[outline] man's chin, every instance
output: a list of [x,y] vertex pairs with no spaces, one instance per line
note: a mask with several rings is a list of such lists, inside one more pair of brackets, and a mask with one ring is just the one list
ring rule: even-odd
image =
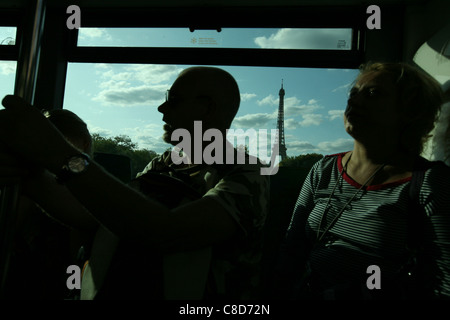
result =
[[164,133],[162,137],[163,141],[169,144],[175,145],[176,144],[172,141],[171,140],[171,134],[165,133]]
[[174,145],[174,143],[171,139],[171,138],[173,131],[170,125],[164,124],[163,128],[164,130],[164,132],[162,138],[164,142]]

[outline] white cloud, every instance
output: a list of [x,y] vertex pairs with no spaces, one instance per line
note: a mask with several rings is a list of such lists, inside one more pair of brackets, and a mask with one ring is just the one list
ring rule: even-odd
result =
[[145,85],[137,87],[119,88],[107,89],[100,92],[97,96],[93,98],[94,101],[98,101],[105,104],[111,104],[123,106],[129,106],[147,104],[163,102],[162,101],[166,87],[167,86],[148,86]]
[[249,114],[235,118],[232,124],[236,127],[239,128],[253,128],[257,130],[257,129],[262,128],[266,128],[267,123],[271,121],[276,120],[276,113],[269,114],[267,113],[257,113],[255,114]]
[[323,119],[323,116],[320,114],[306,114],[302,115],[303,120],[299,122],[299,125],[303,127],[306,127],[316,125],[320,125]]
[[[263,36],[255,38],[254,41],[256,45],[262,48],[272,48],[295,49],[348,49],[351,43],[351,33],[343,29],[299,29],[283,28],[268,37]],[[347,48],[340,48],[339,44],[344,44]]]
[[353,139],[348,139],[340,138],[334,141],[326,141],[318,143],[317,147],[321,152],[325,154],[329,154],[347,151],[352,150],[354,141]]
[[108,64],[104,63],[96,63],[94,66],[94,68],[99,69],[108,69],[110,66]]
[[162,153],[171,146],[162,140],[163,131],[162,124],[151,123],[144,126],[137,127],[131,128],[125,128],[120,130],[131,138],[133,142],[137,143],[138,148],[143,148],[147,149],[152,150],[158,153]]
[[92,100],[111,105],[130,106],[151,103],[162,103],[165,91],[170,87],[172,80],[182,69],[176,66],[154,65],[128,65],[122,68],[112,66],[103,64],[97,68],[97,72],[100,76],[102,80],[99,84],[99,88],[103,89]]
[[300,104],[302,100],[299,100],[295,97],[290,97],[286,99],[285,98],[284,109],[285,116],[291,117],[294,116],[311,113],[318,109],[319,109],[323,108],[316,102],[318,101],[314,99],[310,99],[307,104]]
[[288,153],[294,156],[305,153],[309,153],[318,152],[318,150],[316,146],[307,141],[289,141],[291,142],[286,142],[286,147],[288,151]]
[[338,119],[343,119],[343,117],[345,110],[329,110],[328,113],[328,117],[330,121],[332,121]]
[[2,75],[6,75],[15,74],[16,70],[16,65],[17,65],[16,61],[0,61],[0,72]]
[[324,141],[319,143],[315,145],[307,141],[297,141],[299,140],[291,141],[294,136],[289,136],[286,142],[287,151],[289,155],[294,156],[307,153],[317,153],[327,155],[342,152],[348,151],[353,149],[353,139],[348,139],[340,138],[336,140],[332,141]]
[[343,85],[336,88],[331,91],[334,92],[345,90],[348,90],[351,85],[352,87],[352,83],[348,83],[348,84]]
[[91,121],[87,120],[86,122],[88,129],[91,134],[98,134],[101,136],[105,137],[112,136],[113,132],[111,130],[104,128],[98,126],[92,125]]
[[108,129],[94,126],[88,120],[87,122],[88,128],[91,134],[97,133],[104,137],[110,138],[114,136],[121,135],[125,135],[131,138],[132,142],[137,144],[138,149],[149,149],[161,154],[171,146],[162,140],[163,131],[162,124],[157,124],[153,123],[138,127],[128,128],[121,128],[119,132],[114,132]]
[[285,129],[296,129],[299,123],[295,119],[289,118],[290,119],[285,119],[284,121],[284,125]]
[[147,149],[155,151],[157,153],[161,154],[169,148],[173,147],[172,146],[162,140],[162,135],[160,136],[144,135],[138,135],[140,136],[136,136],[131,140],[136,142],[137,143],[139,148],[143,149]]
[[142,82],[148,84],[156,84],[164,82],[167,82],[178,75],[183,69],[173,65],[133,65],[127,68],[132,75],[134,80]]
[[257,95],[253,93],[241,93],[240,96],[242,102],[250,100],[256,97]]
[[102,72],[102,77],[108,79],[110,80],[108,81],[123,81],[128,80],[134,75],[130,72],[122,72],[116,73],[111,69],[109,69],[109,70],[103,73]]
[[102,38],[104,40],[111,40],[112,38],[110,34],[105,30],[107,29],[99,28],[80,28],[79,31],[79,38],[82,40],[98,38]]
[[105,89],[108,90],[119,90],[130,86],[130,83],[129,83],[125,81],[120,81],[112,79],[110,80],[104,81],[99,84],[99,88]]
[[329,68],[325,70],[332,72],[337,71],[348,72],[355,71],[352,69],[339,69],[341,68],[337,69],[333,68]]
[[1,42],[4,46],[5,45],[9,44],[9,42],[14,41],[15,43],[15,39],[17,34],[16,27],[1,27],[0,34],[0,44]]
[[323,120],[323,116],[320,114],[315,114],[311,113],[313,114],[307,114],[301,115],[302,119],[302,120],[299,121],[292,118],[285,119],[284,122],[284,126],[286,130],[293,130],[299,128],[297,127],[302,127],[317,126],[321,124]]
[[270,105],[268,106],[278,105],[279,103],[279,98],[276,97],[271,94],[262,99],[257,101],[257,104],[261,106],[264,105]]
[[163,124],[161,123],[150,123],[145,125],[131,128],[125,128],[121,129],[122,132],[128,136],[143,137],[149,136],[154,137],[159,139],[162,136],[163,132]]
[[[116,72],[112,67],[101,73],[101,77],[110,81],[123,81],[130,80],[137,82],[141,82],[145,84],[158,84],[163,82],[167,82],[176,76],[182,69],[175,66],[155,65],[131,65],[125,67],[125,71],[121,72]],[[102,69],[106,69],[103,66]]]
[[[314,99],[310,99],[307,104],[301,104],[301,100],[296,97],[288,97],[284,99],[284,111],[285,117],[291,117],[303,114],[311,113],[318,109],[323,108],[318,103],[318,101]],[[257,101],[257,104],[261,106],[264,105],[272,106],[276,106],[276,114],[278,111],[279,99],[272,95],[269,95],[264,98]]]
[[[305,127],[315,125],[320,125],[323,119],[321,114],[314,113],[317,109],[322,109],[323,107],[319,105],[317,99],[311,99],[305,104],[301,104],[301,101],[295,97],[289,97],[284,99],[284,112],[285,118],[284,123],[285,129],[295,129],[300,126]],[[276,98],[272,94],[256,102],[260,105],[269,105],[274,107],[272,114],[265,113],[261,113],[243,116],[238,118],[236,122],[235,122],[238,127],[250,127],[261,126],[272,120],[277,120],[278,116],[278,98]],[[295,120],[296,116],[301,116],[301,120]]]

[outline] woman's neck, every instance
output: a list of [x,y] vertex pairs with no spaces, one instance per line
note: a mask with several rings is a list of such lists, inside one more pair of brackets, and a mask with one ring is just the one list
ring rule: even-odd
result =
[[[397,149],[386,145],[376,147],[372,146],[369,148],[355,140],[353,151],[348,153],[343,157],[342,161],[343,165],[347,163],[346,172],[352,179],[361,184],[377,170],[380,166],[384,165],[383,169],[376,175],[370,183],[371,185],[387,183],[411,176],[414,158],[409,157],[401,152]],[[348,161],[350,157],[351,155],[351,161]]]

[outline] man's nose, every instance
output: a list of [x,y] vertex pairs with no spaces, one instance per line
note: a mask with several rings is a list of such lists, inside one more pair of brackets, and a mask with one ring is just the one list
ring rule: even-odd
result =
[[166,101],[162,103],[157,109],[159,112],[164,114],[166,112],[168,103],[167,101]]

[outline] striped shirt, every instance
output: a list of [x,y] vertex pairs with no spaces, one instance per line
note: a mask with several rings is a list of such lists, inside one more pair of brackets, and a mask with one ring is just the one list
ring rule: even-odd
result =
[[[308,259],[317,288],[321,290],[357,281],[365,285],[369,276],[368,267],[374,264],[380,268],[381,280],[381,289],[383,289],[383,280],[395,277],[410,255],[406,248],[410,178],[403,179],[392,183],[365,187],[348,203],[360,186],[343,171],[342,158],[345,153],[323,157],[314,165],[305,181],[296,204],[291,222],[287,234],[287,241],[305,241],[310,244],[316,242],[319,224],[323,232],[342,209],[342,213],[328,231],[323,241],[314,246]],[[435,166],[426,171],[424,179],[419,195],[419,202],[426,212],[423,237],[424,254],[420,258],[424,266],[427,284],[435,294],[450,296],[450,182],[449,167]],[[291,251],[296,246],[291,244]],[[331,192],[336,185],[335,193]]]

